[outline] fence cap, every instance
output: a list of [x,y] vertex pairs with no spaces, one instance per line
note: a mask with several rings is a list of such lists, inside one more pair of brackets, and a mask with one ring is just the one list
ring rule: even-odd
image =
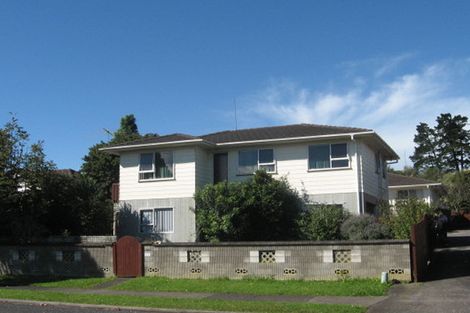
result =
[[369,245],[398,245],[409,244],[409,240],[348,240],[326,241],[258,241],[248,242],[250,241],[242,242],[183,242],[175,243],[147,240],[142,241],[142,245],[149,245],[165,247],[183,247],[187,246],[196,247],[214,247],[259,246],[267,247],[268,246],[346,246]]

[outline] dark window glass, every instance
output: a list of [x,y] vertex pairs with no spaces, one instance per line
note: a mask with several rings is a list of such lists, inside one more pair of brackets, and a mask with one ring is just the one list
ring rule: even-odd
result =
[[309,167],[310,169],[314,169],[329,168],[330,166],[330,147],[327,143],[322,145],[315,145],[309,146]]

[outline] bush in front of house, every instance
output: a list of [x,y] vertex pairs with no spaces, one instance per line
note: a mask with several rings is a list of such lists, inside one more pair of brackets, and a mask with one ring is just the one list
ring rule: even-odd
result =
[[352,240],[371,240],[388,239],[392,238],[392,234],[390,228],[386,225],[379,222],[376,217],[369,215],[352,215],[344,221],[344,222],[341,226],[341,234],[343,239]]
[[349,213],[340,206],[334,205],[318,204],[313,205],[308,205],[299,223],[302,239],[307,240],[338,240],[342,239],[341,232],[341,226],[345,220],[349,217]]
[[195,193],[197,233],[199,241],[238,241],[295,240],[299,239],[299,229],[298,224],[303,208],[303,201],[299,195],[288,183],[285,179],[275,179],[264,171],[259,171],[251,178],[242,182],[226,182],[213,185],[208,185]]
[[412,225],[420,222],[426,214],[432,214],[434,209],[422,200],[412,198],[409,199],[397,201],[393,207],[387,204],[382,204],[380,207],[381,214],[380,221],[384,224],[390,227],[392,234],[395,239],[409,239],[410,237]]

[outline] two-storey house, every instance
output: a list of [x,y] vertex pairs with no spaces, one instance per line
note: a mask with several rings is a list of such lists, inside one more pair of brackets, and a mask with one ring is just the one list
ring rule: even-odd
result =
[[356,214],[372,213],[379,201],[388,201],[387,162],[398,159],[397,153],[376,133],[371,129],[304,124],[293,125],[225,131],[199,136],[176,134],[147,138],[105,148],[101,150],[120,156],[119,202],[116,208],[122,212],[117,234],[132,234],[140,236],[151,234],[162,241],[181,242],[195,240],[195,213],[194,192],[205,185],[225,181],[242,181],[259,169],[264,169],[275,177],[286,177],[290,184],[302,194],[307,194],[311,202],[337,204]]

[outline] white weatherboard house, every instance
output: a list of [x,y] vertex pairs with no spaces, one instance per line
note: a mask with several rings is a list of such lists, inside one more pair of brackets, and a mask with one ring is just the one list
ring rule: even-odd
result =
[[421,200],[432,206],[437,206],[439,203],[439,192],[442,187],[441,183],[421,178],[400,175],[392,173],[389,173],[389,201],[392,206],[396,204],[397,201],[413,198]]
[[370,129],[304,124],[225,131],[199,136],[176,134],[147,138],[101,149],[120,156],[120,176],[118,209],[122,212],[117,234],[149,235],[162,241],[177,242],[194,241],[196,236],[195,225],[195,203],[193,197],[195,191],[205,185],[225,181],[238,181],[246,179],[258,169],[264,169],[275,177],[286,177],[290,184],[301,193],[307,193],[311,202],[343,205],[345,209],[358,214],[373,212],[379,200],[388,200],[387,162],[397,160],[398,156],[377,133]]

